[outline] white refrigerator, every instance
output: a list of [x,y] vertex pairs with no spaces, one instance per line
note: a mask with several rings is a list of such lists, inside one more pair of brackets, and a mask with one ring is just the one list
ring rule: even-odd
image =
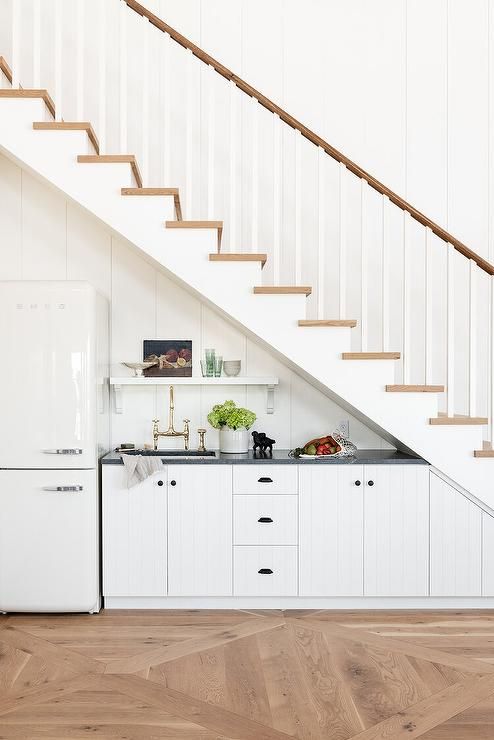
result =
[[98,461],[109,447],[108,370],[108,305],[89,283],[74,281],[1,281],[0,286],[0,612],[91,612],[99,610],[99,508]]

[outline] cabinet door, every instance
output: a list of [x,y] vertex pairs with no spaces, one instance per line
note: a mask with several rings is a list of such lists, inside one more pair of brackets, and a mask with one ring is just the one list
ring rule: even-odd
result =
[[431,547],[431,596],[481,596],[481,587],[482,511],[473,503],[439,477],[432,473],[430,477],[431,495],[431,514],[430,525]]
[[167,531],[166,526],[167,502],[166,469],[154,475],[131,489],[127,489],[127,475],[122,465],[103,465],[103,595],[108,596],[138,596],[142,597],[167,596]]
[[300,575],[299,596],[362,596],[363,589],[363,467],[356,465],[326,465],[322,463],[299,466]]
[[427,466],[411,465],[379,465],[365,467],[364,510],[364,557],[365,567],[364,590],[366,596],[428,596],[429,538],[429,470]]
[[220,465],[170,465],[168,469],[169,508],[168,513],[169,563],[169,596],[219,596],[232,594],[232,467]]

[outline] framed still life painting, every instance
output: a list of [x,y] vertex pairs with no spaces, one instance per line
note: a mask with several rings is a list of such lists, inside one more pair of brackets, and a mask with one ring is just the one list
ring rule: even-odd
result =
[[143,345],[143,361],[156,363],[143,371],[144,376],[149,377],[192,377],[192,340],[144,340]]

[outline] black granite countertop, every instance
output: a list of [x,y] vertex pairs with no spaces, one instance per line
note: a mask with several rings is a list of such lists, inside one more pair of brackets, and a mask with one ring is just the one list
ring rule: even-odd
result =
[[[359,464],[373,465],[380,464],[409,464],[428,465],[427,461],[422,458],[413,456],[396,450],[364,449],[358,450],[355,456],[349,457],[335,457],[328,456],[321,459],[297,458],[289,456],[289,450],[279,450],[273,450],[272,456],[262,457],[258,452],[255,456],[252,450],[245,454],[227,454],[216,451],[215,457],[162,457],[163,461],[173,465],[180,464],[296,464],[312,465]],[[104,456],[101,461],[103,465],[112,464],[122,464],[121,453],[112,452]]]

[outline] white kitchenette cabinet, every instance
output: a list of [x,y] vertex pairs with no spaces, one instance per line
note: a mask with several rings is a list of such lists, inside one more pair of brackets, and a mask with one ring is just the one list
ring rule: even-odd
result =
[[429,470],[427,466],[417,465],[365,465],[364,472],[364,559],[365,564],[364,595],[378,597],[427,596],[429,591]]
[[188,465],[168,465],[168,596],[232,596],[232,465]]
[[167,595],[167,472],[166,468],[139,484],[129,489],[127,485],[127,474],[123,465],[103,465],[103,592],[106,597],[162,597]]
[[363,486],[364,470],[362,465],[325,465],[321,463],[299,466],[299,519],[300,523],[299,560],[300,564],[299,595],[307,597],[342,596],[363,596]]

